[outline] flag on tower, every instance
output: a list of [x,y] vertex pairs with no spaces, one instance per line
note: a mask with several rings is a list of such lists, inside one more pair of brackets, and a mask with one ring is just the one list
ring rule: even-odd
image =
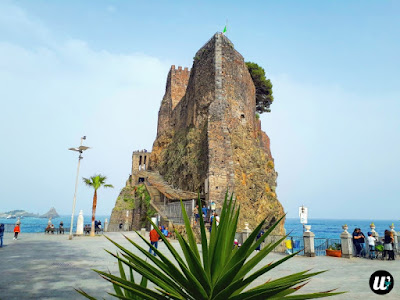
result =
[[227,26],[225,26],[222,33],[225,34],[227,30]]

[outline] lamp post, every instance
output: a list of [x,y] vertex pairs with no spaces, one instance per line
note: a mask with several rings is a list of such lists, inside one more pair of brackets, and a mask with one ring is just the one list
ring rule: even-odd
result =
[[69,240],[72,240],[73,222],[74,218],[74,214],[76,202],[76,198],[79,175],[80,161],[82,159],[83,159],[82,155],[83,151],[84,151],[90,148],[91,147],[83,146],[82,144],[84,139],[85,140],[86,140],[86,136],[82,136],[84,137],[81,137],[81,142],[79,147],[77,148],[69,148],[68,150],[79,152],[78,164],[77,171],[76,179],[74,196],[73,201],[72,213],[71,218],[70,232],[69,236]]

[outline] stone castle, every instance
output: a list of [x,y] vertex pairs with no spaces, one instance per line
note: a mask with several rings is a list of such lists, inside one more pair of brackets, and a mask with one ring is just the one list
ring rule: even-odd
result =
[[[283,207],[279,202],[275,193],[277,173],[274,169],[274,161],[271,154],[269,137],[261,130],[261,122],[256,114],[255,87],[243,58],[235,49],[231,41],[221,33],[217,33],[197,52],[191,69],[172,66],[167,77],[166,91],[162,101],[158,116],[157,136],[151,152],[137,151],[133,153],[132,164],[132,173],[115,206],[110,222],[110,226],[123,222],[135,227],[139,227],[140,212],[135,187],[142,184],[146,185],[150,205],[161,218],[178,223],[176,201],[196,199],[198,192],[204,204],[208,206],[211,201],[216,202],[217,212],[224,199],[226,191],[233,192],[241,208],[239,228],[243,228],[246,221],[253,229],[262,219],[267,218],[267,227],[284,214]],[[284,234],[283,221],[276,231]],[[192,203],[187,208],[194,208]]]

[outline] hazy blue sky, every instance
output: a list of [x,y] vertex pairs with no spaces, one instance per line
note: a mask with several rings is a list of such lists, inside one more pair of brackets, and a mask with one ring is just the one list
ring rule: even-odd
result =
[[[108,175],[108,181],[115,186],[115,190],[99,190],[98,214],[109,214],[130,172],[131,154],[134,149],[151,149],[155,137],[159,105],[164,92],[167,73],[171,64],[191,67],[194,54],[215,32],[222,30],[228,18],[228,36],[246,60],[256,62],[264,67],[274,86],[275,101],[271,113],[262,115],[263,128],[271,138],[271,147],[278,173],[278,197],[291,218],[296,217],[299,205],[304,204],[309,207],[310,217],[333,218],[398,219],[400,208],[399,193],[400,115],[400,4],[396,1],[236,1],[166,1],[160,2],[138,1],[0,1],[0,132],[1,136],[0,211],[19,209],[43,213],[53,206],[63,215],[71,212],[78,155],[66,149],[79,145],[81,135],[87,135],[86,144],[94,148],[85,153],[80,174],[86,177],[98,172]],[[77,201],[77,211],[91,212],[92,191],[80,183]]]

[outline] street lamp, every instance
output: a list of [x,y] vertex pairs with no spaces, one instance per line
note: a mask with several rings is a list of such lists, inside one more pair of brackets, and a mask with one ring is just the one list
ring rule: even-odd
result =
[[69,236],[69,240],[72,240],[73,223],[75,207],[76,203],[76,196],[78,183],[79,175],[80,160],[83,159],[82,155],[83,151],[84,151],[90,148],[91,147],[83,146],[82,144],[84,139],[85,140],[86,140],[86,136],[82,136],[84,137],[81,137],[81,142],[79,147],[77,148],[69,148],[68,150],[79,152],[78,164],[77,171],[76,179],[74,196],[73,201],[72,213],[71,218],[70,232]]

